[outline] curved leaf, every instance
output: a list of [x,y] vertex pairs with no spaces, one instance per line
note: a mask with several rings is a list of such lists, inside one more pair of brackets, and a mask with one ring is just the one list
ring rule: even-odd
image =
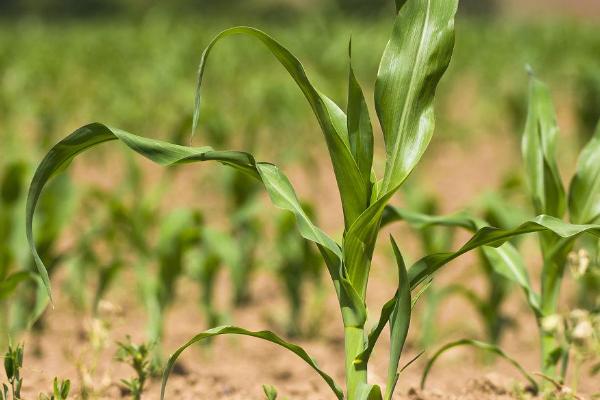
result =
[[571,182],[569,190],[569,206],[570,218],[573,223],[590,223],[600,217],[600,122],[593,137],[584,148],[580,154],[577,165],[577,170]]
[[529,99],[527,119],[522,141],[522,149],[524,164],[533,204],[537,214],[546,214],[561,218],[565,210],[565,193],[558,169],[555,156],[556,150],[556,139],[558,131],[555,112],[550,93],[547,87],[540,81],[532,76],[530,80],[529,91]]
[[309,80],[301,63],[292,53],[270,36],[260,30],[250,27],[241,26],[224,30],[213,39],[203,52],[199,67],[195,110],[194,115],[194,131],[197,124],[200,110],[201,86],[207,59],[213,47],[223,38],[234,35],[247,35],[261,41],[288,72],[301,90],[308,101],[320,125],[326,140],[339,189],[347,228],[353,222],[368,205],[370,186],[370,182],[362,177],[359,168],[352,155],[348,136],[346,116],[333,101],[318,91]]
[[534,219],[526,222],[515,228],[511,229],[502,229],[491,227],[484,227],[477,230],[470,240],[466,243],[456,252],[438,253],[426,256],[416,262],[408,271],[411,288],[415,287],[425,279],[447,263],[461,255],[469,251],[482,246],[489,246],[498,247],[515,236],[535,232],[551,232],[561,237],[565,241],[572,241],[578,236],[584,233],[589,233],[594,235],[600,237],[600,225],[580,225],[570,224],[556,218],[545,215],[540,215]]
[[445,345],[440,348],[427,363],[422,376],[421,383],[421,389],[425,387],[426,380],[431,369],[436,360],[445,352],[453,348],[461,346],[471,346],[483,350],[491,352],[506,360],[516,368],[517,368],[522,375],[527,379],[537,393],[538,386],[535,380],[516,360],[509,356],[501,349],[495,345],[475,340],[467,339],[463,339],[452,342]]
[[54,146],[44,158],[36,170],[29,189],[26,210],[26,231],[28,242],[40,275],[50,296],[50,283],[46,269],[38,254],[33,236],[33,219],[35,208],[44,186],[50,178],[62,169],[78,154],[98,144],[113,140],[119,140],[132,150],[157,163],[165,166],[210,160],[217,161],[252,175],[263,183],[272,201],[277,206],[295,214],[300,233],[305,238],[318,244],[324,256],[333,279],[338,281],[342,257],[339,245],[325,233],[313,224],[302,208],[288,179],[276,166],[268,163],[258,162],[248,153],[229,151],[215,151],[209,147],[188,147],[157,140],[145,138],[97,123],[93,123],[80,128]]
[[334,393],[337,399],[343,400],[343,392],[330,376],[320,369],[317,364],[306,352],[302,347],[285,341],[272,332],[268,331],[249,331],[242,328],[231,326],[222,326],[207,330],[195,336],[189,341],[178,349],[175,353],[170,356],[163,374],[161,388],[161,400],[164,398],[167,381],[176,361],[183,351],[192,345],[206,339],[220,335],[229,334],[249,336],[265,340],[280,346],[294,353],[308,364],[323,378]]
[[[539,295],[534,290],[531,284],[527,270],[521,257],[516,248],[511,243],[505,243],[499,247],[481,246],[482,254],[487,258],[495,272],[516,283],[524,290],[529,304],[539,316],[541,312]],[[398,220],[402,220],[406,221],[414,227],[422,229],[432,226],[437,226],[462,227],[472,232],[485,227],[485,221],[474,218],[463,212],[456,213],[446,216],[432,216],[425,214],[410,211],[390,206],[387,206],[382,220],[382,224],[387,224]]]
[[433,101],[437,85],[449,64],[454,44],[454,18],[458,4],[458,0],[408,0],[404,5],[397,1],[396,6],[401,7],[397,16],[391,37],[384,51],[380,64],[375,87],[375,105],[384,136],[387,158],[381,193],[382,196],[402,183],[410,173],[421,157],[428,145],[433,133],[434,124]]
[[528,303],[538,317],[541,316],[540,296],[533,290],[527,269],[521,256],[515,247],[508,242],[496,248],[487,246],[482,247],[483,254],[488,260],[491,266],[495,272],[511,281],[516,283],[524,290]]

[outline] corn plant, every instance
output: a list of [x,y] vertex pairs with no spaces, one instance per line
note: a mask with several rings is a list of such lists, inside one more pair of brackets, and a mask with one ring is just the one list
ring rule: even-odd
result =
[[242,254],[238,247],[238,241],[226,233],[207,226],[203,226],[200,233],[200,243],[195,250],[197,254],[193,254],[194,250],[192,250],[192,258],[188,264],[188,273],[198,284],[200,288],[200,303],[206,323],[207,328],[215,327],[228,318],[226,312],[218,309],[215,303],[215,297],[216,281],[218,274],[222,271],[224,266],[229,266],[231,276],[235,275],[234,269],[243,264],[238,260]]
[[[394,297],[384,305],[376,326],[367,334],[367,308],[365,302],[370,266],[384,208],[417,164],[427,147],[434,130],[433,102],[437,85],[450,61],[454,40],[454,17],[457,7],[456,0],[397,0],[397,13],[391,36],[382,56],[375,87],[375,107],[382,129],[386,149],[384,176],[378,180],[373,169],[373,133],[364,96],[352,69],[348,81],[348,105],[345,113],[329,98],[314,87],[302,65],[292,53],[264,32],[251,27],[236,27],[220,32],[204,51],[199,68],[199,89],[211,51],[220,40],[233,35],[246,35],[259,40],[290,74],[311,106],[325,138],[340,194],[344,221],[344,241],[338,243],[312,222],[301,206],[289,180],[274,164],[257,161],[251,154],[237,151],[218,151],[208,147],[189,147],[137,136],[119,129],[95,123],[80,128],[54,146],[40,164],[32,181],[27,206],[27,236],[41,275],[50,294],[50,282],[43,262],[37,252],[31,226],[35,207],[45,183],[76,155],[100,143],[117,140],[156,163],[170,165],[207,161],[216,161],[252,176],[262,183],[274,204],[295,214],[299,230],[303,237],[316,243],[324,259],[338,299],[344,331],[346,392],[301,348],[268,331],[255,332],[233,326],[221,326],[200,333],[176,351],[169,360],[163,375],[161,394],[163,399],[168,377],[179,355],[188,347],[205,339],[226,334],[245,335],[269,341],[295,353],[321,376],[338,399],[391,399],[398,377],[398,365],[408,330],[411,312],[411,292],[444,265],[467,251],[489,244],[498,246],[513,236],[534,231],[553,231],[566,238],[591,230],[598,233],[596,226],[568,225],[551,216],[541,216],[515,229],[504,230],[485,227],[478,229],[472,239],[456,252],[431,254],[420,259],[407,270],[396,242],[391,240],[398,267],[399,285]],[[391,336],[390,359],[385,389],[368,382],[367,368],[372,351],[383,329],[389,323]],[[200,93],[198,89],[194,120],[196,126],[200,108]]]
[[[560,335],[559,299],[563,277],[568,266],[569,253],[578,246],[576,240],[586,232],[597,243],[600,236],[600,185],[600,127],[579,155],[577,170],[571,181],[568,196],[565,192],[555,158],[556,140],[558,130],[555,113],[548,88],[533,76],[530,83],[527,120],[523,137],[522,148],[530,195],[534,210],[542,215],[533,220],[545,228],[540,230],[527,222],[516,228],[495,230],[501,235],[514,231],[537,232],[543,262],[540,285],[541,291],[536,291],[531,283],[524,259],[510,242],[497,248],[487,247],[483,249],[496,272],[511,280],[523,289],[529,306],[536,319],[539,331],[541,356],[540,365],[544,383],[548,381],[563,382],[567,371],[571,342]],[[504,355],[500,349],[490,344],[469,340],[461,340],[446,345],[436,352],[427,366],[423,378],[423,385],[433,362],[444,352],[457,346],[470,345]],[[464,215],[454,215],[447,217],[427,217],[431,222],[469,227],[474,231],[482,222]],[[562,220],[568,206],[571,224]],[[508,358],[511,363],[518,365],[515,360]],[[537,386],[529,375],[532,385]]]

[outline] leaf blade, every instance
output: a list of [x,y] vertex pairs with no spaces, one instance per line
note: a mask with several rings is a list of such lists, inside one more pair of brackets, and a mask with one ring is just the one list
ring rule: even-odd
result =
[[217,336],[228,334],[248,336],[268,341],[291,351],[303,360],[321,376],[334,393],[339,400],[343,400],[343,393],[340,388],[330,376],[320,369],[316,362],[309,356],[303,348],[297,345],[287,342],[272,332],[268,331],[250,331],[239,327],[231,326],[221,326],[204,331],[195,336],[182,346],[177,349],[169,358],[163,374],[161,386],[161,400],[165,398],[165,392],[167,381],[176,361],[183,351],[192,345],[206,339]]

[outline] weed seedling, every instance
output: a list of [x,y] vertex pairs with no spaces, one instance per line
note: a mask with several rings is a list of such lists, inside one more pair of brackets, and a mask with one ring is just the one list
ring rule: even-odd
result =
[[125,379],[121,380],[125,390],[129,393],[134,400],[140,400],[144,391],[146,382],[153,373],[150,357],[151,355],[152,345],[147,343],[137,344],[132,343],[131,339],[128,335],[127,341],[118,343],[119,348],[117,352],[117,360],[130,366],[134,369],[136,376],[130,379]]

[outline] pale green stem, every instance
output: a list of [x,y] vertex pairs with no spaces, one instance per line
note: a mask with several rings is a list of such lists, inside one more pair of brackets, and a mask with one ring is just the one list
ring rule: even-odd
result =
[[347,400],[355,400],[357,395],[357,391],[360,386],[367,383],[367,371],[365,366],[360,369],[357,369],[354,360],[359,353],[364,349],[364,329],[355,327],[345,327],[345,358],[346,374]]

